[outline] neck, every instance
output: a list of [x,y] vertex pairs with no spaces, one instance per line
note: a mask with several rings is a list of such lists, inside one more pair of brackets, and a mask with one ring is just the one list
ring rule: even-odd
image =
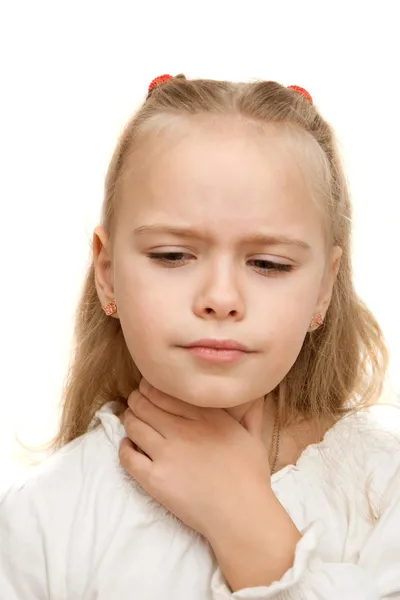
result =
[[250,401],[246,403],[235,407],[232,407],[225,409],[227,413],[231,415],[236,421],[241,422],[245,415],[254,403],[256,401]]

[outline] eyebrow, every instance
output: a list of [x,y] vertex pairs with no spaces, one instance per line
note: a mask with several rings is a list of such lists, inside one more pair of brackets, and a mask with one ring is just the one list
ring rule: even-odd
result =
[[[179,237],[189,239],[209,239],[210,236],[195,228],[160,224],[150,224],[137,227],[133,231],[134,236],[139,236],[147,234],[166,233]],[[310,250],[311,246],[305,241],[280,235],[275,235],[255,232],[241,239],[241,243],[251,243],[268,246],[281,245],[297,246],[306,250]]]

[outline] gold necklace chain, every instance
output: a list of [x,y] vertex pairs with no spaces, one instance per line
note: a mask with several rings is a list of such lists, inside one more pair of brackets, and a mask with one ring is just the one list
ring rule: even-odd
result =
[[275,471],[279,453],[280,443],[280,434],[281,432],[278,407],[276,407],[276,412],[271,444],[271,448],[269,458],[269,460],[271,475],[273,475]]

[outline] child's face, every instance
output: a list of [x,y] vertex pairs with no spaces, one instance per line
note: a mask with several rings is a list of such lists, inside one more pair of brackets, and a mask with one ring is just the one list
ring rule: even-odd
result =
[[[304,154],[308,156],[313,150],[279,132],[256,133],[243,123],[222,120],[190,129],[182,125],[181,133],[165,133],[159,135],[141,170],[132,171],[126,179],[117,215],[112,269],[101,272],[98,265],[97,275],[110,297],[115,297],[126,342],[133,359],[143,376],[156,388],[195,405],[229,408],[249,402],[269,392],[285,377],[299,354],[313,315],[320,310],[325,314],[338,264],[326,257],[322,219],[311,196],[310,169],[305,167]],[[251,351],[234,364],[213,364],[195,356],[183,346],[202,338],[233,339],[246,345]],[[135,233],[136,228],[157,225],[175,227],[191,227],[201,232],[199,239],[159,232]],[[302,240],[309,249],[296,244],[248,242],[244,238],[256,233]],[[172,257],[176,266],[149,258],[149,253],[179,253]],[[293,272],[267,270],[271,264],[255,261],[265,261],[293,266]],[[328,263],[328,278],[323,274]]]

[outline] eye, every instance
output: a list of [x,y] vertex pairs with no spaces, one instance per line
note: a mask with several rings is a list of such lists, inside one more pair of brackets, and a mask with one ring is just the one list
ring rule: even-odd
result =
[[250,262],[256,263],[256,267],[262,271],[266,271],[273,272],[276,274],[280,272],[290,272],[294,269],[293,265],[283,264],[261,259],[252,259]]
[[169,252],[167,253],[149,253],[148,256],[151,259],[159,262],[173,268],[180,265],[185,259],[175,257],[192,256],[186,253],[180,252]]
[[[189,260],[182,257],[191,257],[191,254],[180,252],[169,252],[167,253],[148,253],[149,258],[162,264],[168,268],[172,268],[177,267]],[[256,269],[264,273],[268,273],[271,275],[276,275],[282,272],[290,272],[294,269],[293,265],[284,264],[260,259],[252,259],[248,262],[254,263]]]

